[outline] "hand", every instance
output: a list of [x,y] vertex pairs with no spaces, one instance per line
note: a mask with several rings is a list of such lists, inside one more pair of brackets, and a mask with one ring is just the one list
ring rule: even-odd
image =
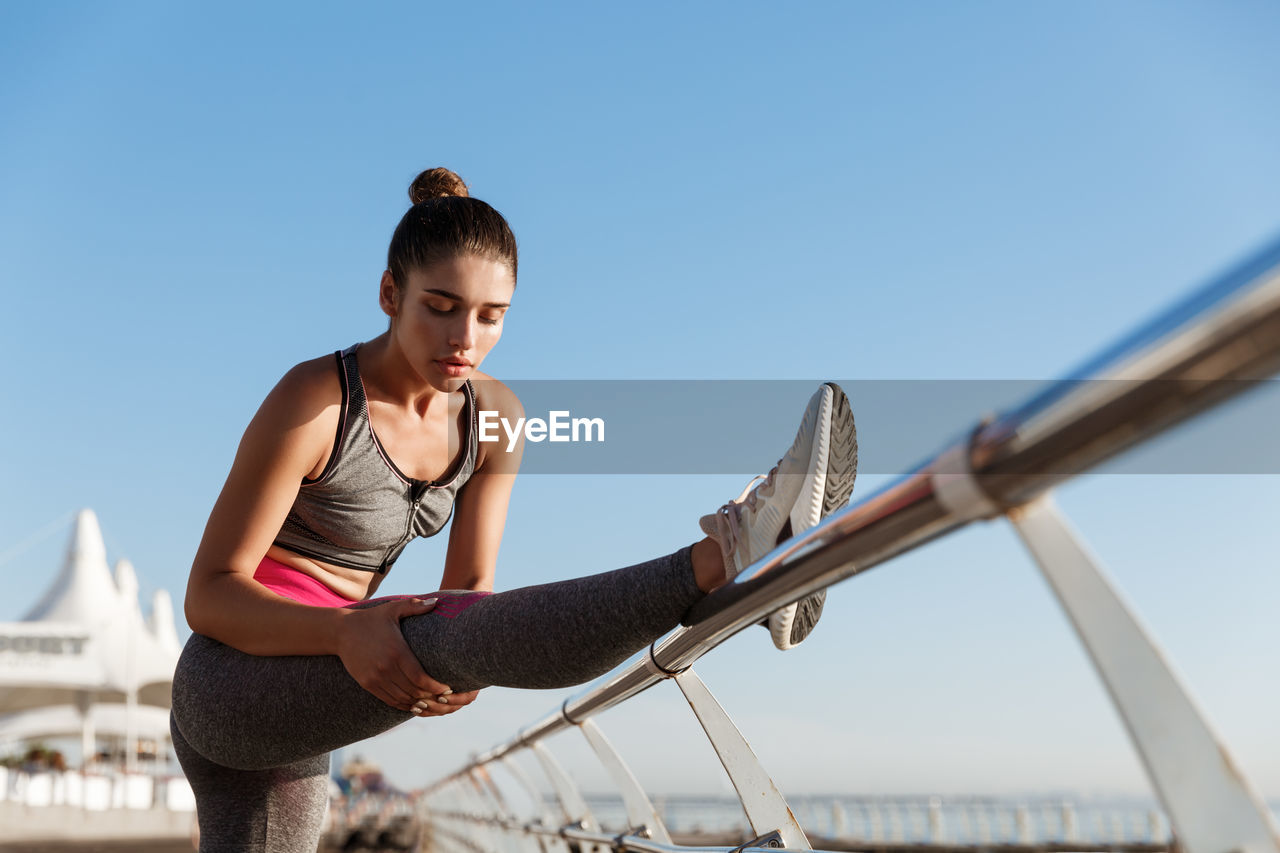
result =
[[401,633],[400,622],[404,618],[428,613],[435,607],[436,598],[400,600],[362,609],[355,609],[343,620],[338,639],[338,654],[349,674],[364,688],[392,707],[420,716],[439,716],[453,712],[475,700],[477,691],[454,694],[450,688],[430,677],[422,668]]
[[417,716],[426,717],[442,716],[453,713],[465,706],[471,704],[478,696],[479,690],[459,693],[447,693],[421,701],[409,710]]

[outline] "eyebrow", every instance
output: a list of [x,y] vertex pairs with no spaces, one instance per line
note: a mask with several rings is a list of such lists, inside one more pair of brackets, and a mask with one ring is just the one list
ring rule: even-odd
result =
[[[436,295],[459,302],[464,301],[461,296],[446,290],[440,289],[424,289],[424,293]],[[510,307],[510,302],[489,302],[483,304],[483,307],[501,308],[505,309]]]

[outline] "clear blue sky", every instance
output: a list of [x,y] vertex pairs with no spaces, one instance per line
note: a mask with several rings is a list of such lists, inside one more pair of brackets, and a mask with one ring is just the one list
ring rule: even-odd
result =
[[[85,505],[99,512],[111,556],[133,560],[145,592],[166,587],[180,602],[190,560],[245,423],[288,366],[381,332],[374,291],[409,180],[423,167],[449,165],[510,219],[521,245],[521,279],[503,340],[484,367],[499,378],[1050,379],[1280,233],[1279,7],[1266,2],[1132,2],[908,4],[490,4],[472,11],[417,4],[7,4],[0,8],[0,335],[8,354],[6,415],[0,428],[0,555],[54,526],[0,565],[0,620],[20,618],[57,572],[71,513]],[[786,790],[874,792],[1147,791],[1121,726],[1048,590],[1004,525],[970,529],[839,587],[813,640],[783,656],[759,630],[737,637],[698,666]],[[1280,796],[1280,736],[1276,735],[1277,476],[1132,476],[1104,472],[1064,487],[1059,498],[1163,642],[1249,775],[1269,796]],[[532,477],[516,485],[498,585],[512,587],[633,563],[692,541],[698,516],[739,492],[742,477]],[[363,747],[406,786],[425,782],[554,707],[564,695],[493,690],[452,719],[412,723]],[[662,790],[720,790],[724,785],[673,688],[666,684],[600,721],[649,786]],[[411,547],[383,588],[392,593],[434,588],[444,538]],[[564,747],[588,788],[605,784],[571,742]],[[761,470],[776,460],[790,435],[761,435]]]

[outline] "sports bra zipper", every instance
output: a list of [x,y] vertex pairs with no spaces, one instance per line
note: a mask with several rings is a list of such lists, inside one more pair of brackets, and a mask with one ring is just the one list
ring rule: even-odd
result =
[[411,500],[407,516],[405,532],[400,540],[387,551],[381,565],[381,572],[385,574],[388,570],[389,562],[393,559],[393,555],[404,548],[413,537],[413,524],[415,520],[423,498],[420,485],[409,485],[409,492]]

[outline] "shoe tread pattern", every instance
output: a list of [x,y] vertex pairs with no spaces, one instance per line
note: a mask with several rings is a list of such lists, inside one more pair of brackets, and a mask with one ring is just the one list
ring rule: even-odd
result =
[[[828,382],[834,391],[831,420],[826,486],[821,514],[824,518],[847,504],[853,490],[857,468],[857,451],[856,428],[847,396],[839,386]],[[791,627],[790,642],[794,645],[804,640],[813,629],[822,614],[827,591],[823,589],[799,602]]]
[[855,424],[847,396],[838,386],[831,384],[835,391],[832,415],[826,486],[821,516],[825,517],[845,506],[850,498],[856,478],[858,459],[858,450]]

